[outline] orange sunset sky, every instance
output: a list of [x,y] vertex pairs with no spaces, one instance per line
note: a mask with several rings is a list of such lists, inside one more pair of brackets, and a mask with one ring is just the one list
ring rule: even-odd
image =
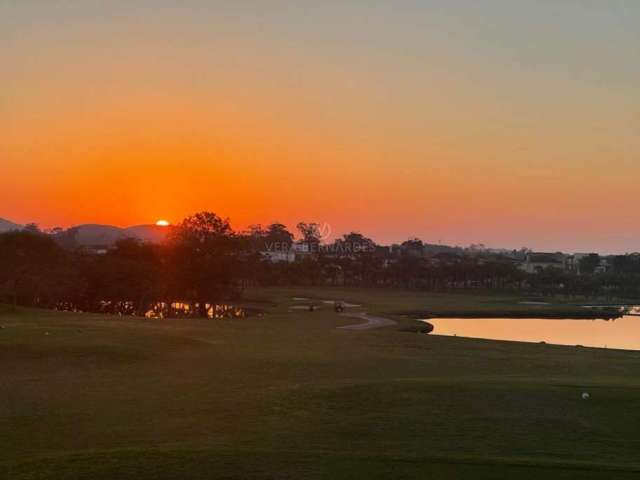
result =
[[555,250],[617,252],[640,250],[638,191],[640,187],[640,2],[632,1],[373,1],[52,1],[0,1],[0,81],[0,217],[22,223],[34,221],[44,226],[103,223],[125,226],[166,218],[174,222],[193,212],[206,209],[230,217],[236,230],[253,223],[312,221],[329,223],[336,235],[355,228],[380,242],[401,241],[416,235],[427,241],[465,245],[480,242],[493,246]]

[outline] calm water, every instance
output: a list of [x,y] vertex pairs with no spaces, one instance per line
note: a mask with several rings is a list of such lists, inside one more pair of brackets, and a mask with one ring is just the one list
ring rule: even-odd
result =
[[528,342],[544,342],[552,344],[621,349],[640,350],[640,316],[624,316],[614,320],[566,320],[532,319],[432,319],[427,320],[435,327],[432,334],[441,335]]

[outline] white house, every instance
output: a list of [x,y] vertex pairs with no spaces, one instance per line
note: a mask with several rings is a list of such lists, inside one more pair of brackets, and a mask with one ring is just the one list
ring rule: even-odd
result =
[[296,251],[289,249],[291,250],[269,250],[261,252],[262,256],[268,259],[272,263],[277,263],[282,262],[291,263],[295,261]]
[[531,252],[527,254],[525,261],[521,265],[521,269],[528,273],[539,273],[549,268],[553,268],[565,271],[571,268],[571,264],[569,256],[559,252],[554,253],[540,252]]

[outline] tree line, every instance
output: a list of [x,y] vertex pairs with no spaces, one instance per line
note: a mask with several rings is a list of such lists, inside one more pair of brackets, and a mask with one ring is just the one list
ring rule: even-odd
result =
[[188,217],[170,229],[164,242],[156,244],[129,238],[118,240],[104,255],[97,255],[71,242],[64,232],[43,233],[33,226],[24,230],[0,234],[0,301],[8,304],[86,311],[109,311],[142,315],[159,305],[179,304],[186,307],[191,315],[205,315],[214,305],[237,302],[246,288],[252,286],[316,285],[403,288],[435,291],[466,290],[491,290],[524,292],[533,295],[561,295],[578,297],[633,298],[640,296],[640,255],[624,255],[614,258],[612,271],[595,274],[596,259],[587,257],[582,275],[549,269],[537,274],[528,274],[522,271],[512,256],[488,252],[471,252],[449,247],[434,248],[425,256],[425,246],[420,239],[411,239],[394,249],[378,245],[371,239],[357,232],[348,233],[330,243],[324,243],[319,226],[314,223],[298,223],[298,240],[283,224],[255,225],[245,232],[235,232],[228,221],[211,212],[202,212]]

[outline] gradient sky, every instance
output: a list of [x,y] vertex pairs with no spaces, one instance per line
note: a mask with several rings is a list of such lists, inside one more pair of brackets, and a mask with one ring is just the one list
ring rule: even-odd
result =
[[166,218],[174,221],[203,208],[231,218],[234,227],[278,221],[293,225],[299,220],[327,222],[336,234],[354,228],[381,242],[401,241],[413,235],[431,242],[609,252],[640,250],[640,51],[640,3],[636,0],[504,0],[324,1],[0,0],[0,217],[47,226],[83,223],[140,224]]

